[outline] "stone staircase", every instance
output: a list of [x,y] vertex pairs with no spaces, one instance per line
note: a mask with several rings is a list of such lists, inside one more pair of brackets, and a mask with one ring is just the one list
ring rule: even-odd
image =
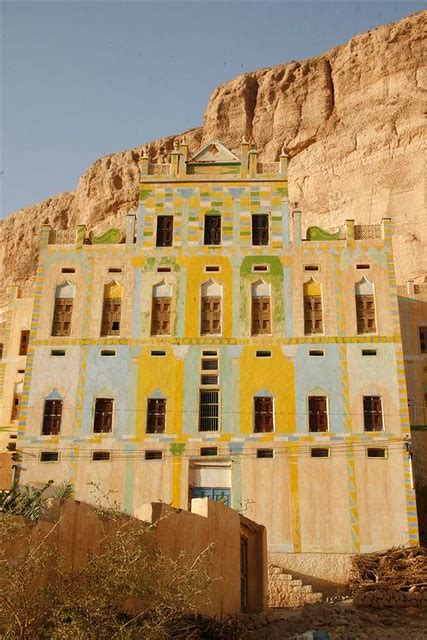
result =
[[269,582],[268,589],[269,607],[297,607],[322,601],[322,594],[313,592],[311,585],[303,585],[302,580],[294,579],[292,575],[284,571],[281,567],[271,564],[269,566]]

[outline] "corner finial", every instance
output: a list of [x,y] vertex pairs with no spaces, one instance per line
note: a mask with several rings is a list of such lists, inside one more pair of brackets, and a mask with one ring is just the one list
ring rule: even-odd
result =
[[184,134],[181,139],[181,143],[182,145],[186,145],[186,139]]
[[179,146],[180,144],[178,139],[177,137],[174,141],[173,145],[175,150],[178,151],[179,151]]
[[147,149],[145,146],[142,151],[142,157],[143,159],[147,159],[148,158],[148,154]]
[[244,144],[248,144],[248,142],[246,138],[246,137],[245,133],[242,138],[242,139],[241,143]]
[[288,153],[285,143],[283,143],[281,151],[281,155],[284,156],[288,156]]

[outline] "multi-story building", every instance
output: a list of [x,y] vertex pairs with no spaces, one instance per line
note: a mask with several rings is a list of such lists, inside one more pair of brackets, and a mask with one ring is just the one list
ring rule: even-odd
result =
[[288,212],[286,155],[276,163],[258,163],[256,150],[243,141],[240,158],[215,141],[189,159],[186,143],[175,146],[170,164],[151,165],[147,157],[142,157],[138,216],[128,215],[126,230],[113,229],[97,236],[78,226],[75,238],[43,226],[26,374],[22,396],[18,448],[22,453],[19,479],[24,483],[67,479],[74,483],[77,499],[90,500],[91,482],[113,491],[126,510],[137,514],[143,503],[158,499],[186,509],[190,497],[207,496],[222,500],[267,527],[269,548],[274,551],[355,552],[417,542],[417,519],[409,453],[410,432],[389,218],[380,225],[360,226],[350,220],[334,234],[312,226],[302,240],[300,211]]

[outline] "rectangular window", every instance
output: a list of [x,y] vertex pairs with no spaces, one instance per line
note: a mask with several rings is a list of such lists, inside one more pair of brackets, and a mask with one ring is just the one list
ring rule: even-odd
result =
[[52,327],[52,336],[69,336],[71,331],[71,321],[73,306],[73,298],[55,298],[55,302]]
[[221,245],[221,215],[205,215],[204,224],[204,245]]
[[65,267],[64,266],[61,270],[62,273],[75,273],[75,268]]
[[377,350],[375,349],[362,349],[362,356],[376,356],[377,354]]
[[66,353],[65,350],[61,349],[53,349],[55,350],[51,350],[51,356],[56,357],[61,357],[65,356]]
[[364,423],[364,431],[381,431],[383,427],[382,408],[381,397],[379,396],[364,396],[363,399]]
[[95,461],[109,461],[111,458],[111,452],[109,451],[105,451],[99,450],[101,451],[93,451],[92,454],[92,460]]
[[96,398],[95,402],[94,423],[94,433],[110,433],[112,429],[113,410],[114,400],[110,398]]
[[59,460],[59,452],[57,451],[41,451],[40,454],[40,462],[58,462]]
[[216,447],[201,447],[200,451],[200,455],[203,456],[217,456],[218,454],[218,448]]
[[367,457],[372,458],[385,458],[387,457],[385,448],[377,447],[369,447],[366,449]]
[[101,350],[100,355],[103,357],[113,357],[116,355],[116,351],[114,350]]
[[273,399],[270,397],[254,397],[254,432],[258,433],[265,432],[273,432]]
[[263,350],[257,350],[256,353],[256,357],[259,358],[267,358],[271,357],[271,351]]
[[271,334],[271,300],[269,296],[261,297],[252,296],[252,335],[267,334]]
[[220,267],[216,265],[208,265],[206,266],[205,267],[205,272],[218,272],[220,271]]
[[219,427],[219,390],[200,390],[199,415],[199,431],[218,431]]
[[257,246],[264,245],[268,245],[269,241],[269,218],[268,214],[252,214],[252,245]]
[[121,298],[114,298],[110,299],[106,298],[103,303],[103,308],[101,328],[101,336],[120,335],[121,308]]
[[356,307],[357,329],[358,334],[374,333],[376,331],[374,295],[356,295]]
[[317,265],[304,265],[304,271],[319,271],[319,266]]
[[365,270],[370,269],[370,265],[368,264],[357,264],[356,267],[356,269],[361,270]]
[[157,272],[168,272],[168,273],[172,271],[171,267],[158,267],[157,270]]
[[163,452],[158,450],[146,450],[144,456],[146,461],[147,460],[161,460],[163,457]]
[[203,356],[201,362],[201,386],[217,386],[219,383],[219,364],[217,354],[216,352],[211,352],[215,355],[211,356]]
[[309,396],[308,400],[309,422],[309,432],[326,432],[328,429],[327,400],[326,396]]
[[424,327],[419,327],[419,334],[420,348],[420,352],[424,354],[427,353],[427,326],[422,326]]
[[14,393],[13,400],[11,416],[11,421],[18,420],[19,418],[20,407],[21,399],[21,394],[19,393]]
[[108,270],[109,273],[122,273],[123,269],[119,267],[110,267]]
[[146,429],[147,433],[151,434],[158,433],[165,433],[166,413],[166,399],[149,398],[147,402],[147,422]]
[[167,296],[163,297],[153,297],[152,302],[152,312],[151,335],[170,335],[171,304],[171,297]]
[[161,357],[166,356],[166,351],[154,350],[152,350],[150,354],[153,357]]
[[267,265],[253,265],[252,270],[252,272],[268,272],[269,270],[269,266]]
[[210,334],[217,335],[221,333],[221,297],[207,296],[201,297],[201,334],[206,335]]
[[311,457],[320,458],[326,458],[330,457],[330,449],[328,448],[319,448],[315,447],[317,448],[312,448],[310,449],[310,453]]
[[24,331],[21,331],[20,342],[19,351],[19,355],[27,355],[29,341],[30,331],[26,330],[22,330]]
[[45,400],[42,430],[42,435],[58,435],[60,432],[63,404],[62,400]]
[[313,356],[318,357],[324,356],[324,351],[322,350],[309,350],[309,356]]
[[156,246],[161,247],[172,246],[173,242],[173,215],[158,215],[157,220]]
[[264,449],[257,449],[257,458],[272,458],[274,457],[274,453],[273,449],[268,449],[262,448]]
[[306,296],[304,298],[304,329],[305,335],[315,334],[323,332],[322,305],[321,296]]

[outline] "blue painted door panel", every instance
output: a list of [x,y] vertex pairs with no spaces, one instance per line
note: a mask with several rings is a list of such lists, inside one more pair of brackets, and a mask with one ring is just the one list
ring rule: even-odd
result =
[[191,498],[201,498],[206,497],[212,500],[220,501],[226,506],[230,506],[231,502],[231,490],[228,488],[197,487],[196,487],[191,488]]

